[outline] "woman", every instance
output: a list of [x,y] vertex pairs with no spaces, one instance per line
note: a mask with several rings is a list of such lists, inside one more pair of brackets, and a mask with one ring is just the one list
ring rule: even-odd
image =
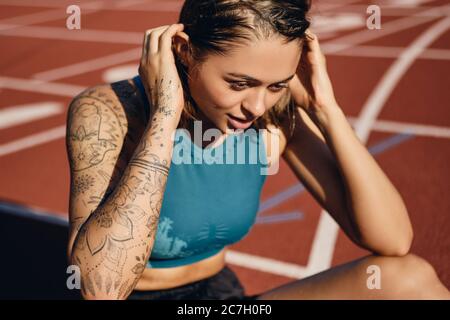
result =
[[[86,299],[356,299],[449,298],[450,294],[439,280],[432,266],[420,257],[408,253],[413,235],[406,208],[399,194],[354,133],[335,99],[317,37],[308,31],[309,1],[218,0],[214,1],[189,0],[184,3],[178,24],[148,30],[145,35],[138,77],[88,89],[73,99],[68,113],[67,146],[71,169],[69,262],[80,267],[82,278],[82,295]],[[281,155],[299,179],[356,244],[374,253],[368,256],[254,296],[247,296],[234,273],[225,264],[225,247],[243,238],[254,223],[265,175],[261,173],[265,163],[274,169]],[[260,162],[235,165],[195,161],[208,155],[217,160],[241,147],[248,152],[254,145],[263,150]],[[367,268],[372,264],[381,269],[381,289],[372,290],[367,287]],[[243,135],[256,129],[264,134],[251,135],[248,149]]]

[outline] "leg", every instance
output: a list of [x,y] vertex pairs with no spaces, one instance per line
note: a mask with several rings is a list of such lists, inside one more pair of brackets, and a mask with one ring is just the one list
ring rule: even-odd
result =
[[[421,257],[413,254],[409,254],[401,257],[390,257],[370,255],[332,268],[312,276],[283,285],[260,295],[259,299],[265,300],[288,299],[411,299],[450,299],[450,293],[440,281],[433,267]],[[371,265],[379,266],[381,282],[381,289],[369,289],[367,285],[368,278],[372,276],[372,272],[368,273],[367,268]]]

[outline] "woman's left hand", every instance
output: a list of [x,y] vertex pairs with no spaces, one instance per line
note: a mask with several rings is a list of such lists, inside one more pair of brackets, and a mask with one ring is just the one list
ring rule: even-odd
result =
[[332,86],[326,67],[326,59],[320,48],[317,36],[307,30],[301,57],[297,70],[296,75],[290,82],[290,88],[292,96],[296,104],[305,110],[310,117],[315,121],[325,121],[326,113],[334,108],[339,108],[335,98]]

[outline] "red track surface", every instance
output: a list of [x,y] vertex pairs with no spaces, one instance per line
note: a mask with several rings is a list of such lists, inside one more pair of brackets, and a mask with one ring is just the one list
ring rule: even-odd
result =
[[[65,150],[63,128],[51,137],[48,130],[65,125],[66,107],[78,89],[105,82],[104,73],[109,69],[127,65],[137,72],[141,42],[144,30],[157,26],[176,22],[180,1],[119,1],[123,8],[114,7],[115,1],[103,1],[107,4],[96,12],[87,14],[86,4],[93,1],[68,1],[44,0],[20,2],[0,0],[0,113],[12,107],[33,103],[52,102],[61,103],[61,110],[44,118],[0,128],[0,198],[22,202],[67,217],[69,185],[69,171]],[[431,32],[426,38],[434,37],[391,86],[392,91],[384,94],[386,98],[373,126],[363,129],[370,133],[367,143],[368,148],[390,140],[391,145],[373,155],[401,193],[409,210],[415,232],[412,251],[431,262],[443,282],[450,288],[450,198],[445,195],[449,190],[450,136],[449,85],[450,81],[450,31],[448,23],[440,32]],[[318,1],[312,15],[331,18],[329,25],[317,30],[327,56],[329,69],[340,104],[351,121],[357,119],[380,83],[384,83],[392,67],[420,36],[438,24],[450,19],[450,9],[446,1],[410,1],[417,5],[399,6],[400,1],[369,1],[381,5],[382,30],[368,30],[365,25],[367,1]],[[320,233],[321,208],[304,189],[260,213],[261,217],[298,211],[303,213],[303,218],[269,223],[258,223],[243,241],[231,247],[233,251],[252,255],[239,262],[229,255],[229,261],[250,295],[293,280],[288,274],[288,264],[276,269],[269,261],[278,261],[300,266],[309,266],[309,273],[352,260],[369,253],[357,247],[339,230],[335,242],[329,226]],[[299,183],[283,162],[279,174],[269,177],[263,191],[262,204]],[[82,29],[69,31],[66,27],[65,7],[70,4],[79,4],[82,11]],[[29,82],[41,73],[86,61],[88,68],[77,67],[72,73],[63,69],[51,78],[42,76],[48,83],[37,85]],[[132,49],[139,49],[122,60],[116,59],[101,67],[91,59],[105,57]],[[48,138],[48,142],[24,145],[22,138],[34,138],[41,133]],[[330,44],[346,44],[351,43],[344,51],[331,52]],[[51,83],[68,85],[67,90],[50,88]],[[401,125],[424,125],[407,132]],[[254,256],[272,259],[258,265]],[[123,36],[103,33],[111,31],[128,32]],[[394,142],[403,133],[413,134],[403,140]],[[5,24],[27,25],[7,30]],[[385,120],[396,122],[387,127],[381,126]],[[424,16],[413,16],[440,7]],[[74,40],[79,34],[90,39]],[[334,25],[340,19],[340,28]],[[6,149],[17,145],[15,150]]]

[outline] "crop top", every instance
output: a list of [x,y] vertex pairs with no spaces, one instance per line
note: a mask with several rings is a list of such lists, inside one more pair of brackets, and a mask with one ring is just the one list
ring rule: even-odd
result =
[[[184,129],[177,129],[175,133],[173,153],[160,213],[156,235],[147,268],[165,268],[191,264],[215,255],[228,245],[235,243],[246,236],[255,222],[259,204],[260,194],[266,178],[262,173],[267,161],[262,135],[254,130],[228,135],[220,145],[213,148],[208,147],[203,149],[193,142],[188,131]],[[147,119],[149,114],[149,105],[139,75],[133,78],[145,100]],[[238,161],[239,148],[245,151],[245,161]],[[254,162],[250,161],[256,148],[259,156]]]

